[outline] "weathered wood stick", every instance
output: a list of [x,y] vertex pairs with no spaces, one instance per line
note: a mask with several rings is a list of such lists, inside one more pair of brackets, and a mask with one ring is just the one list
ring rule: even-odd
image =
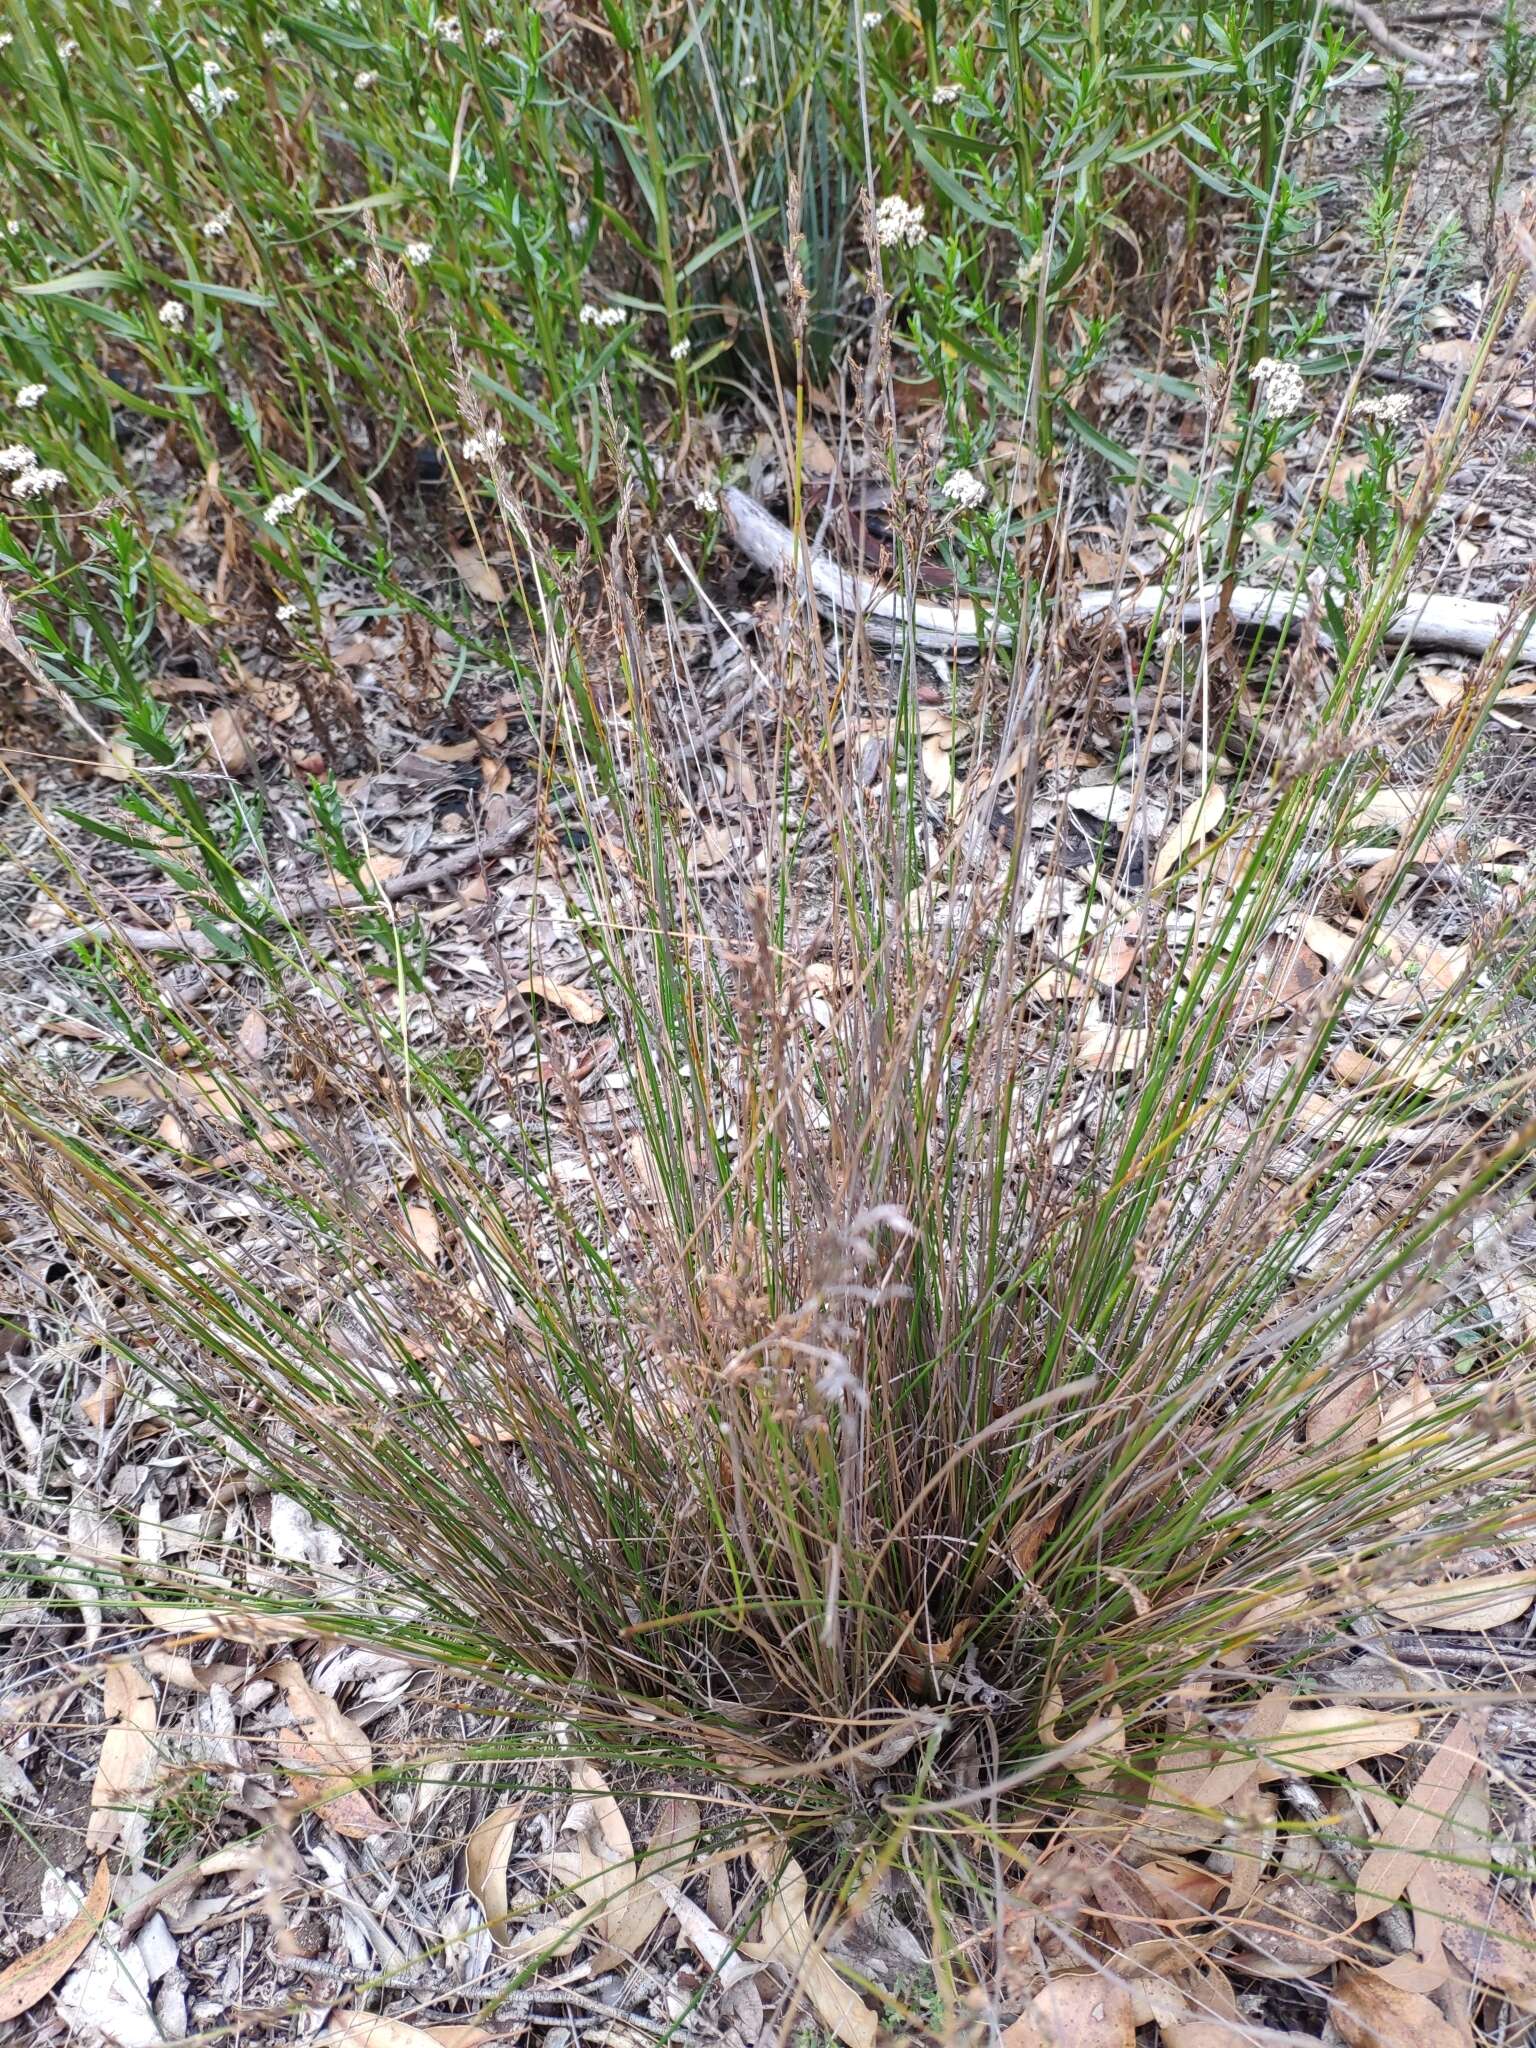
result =
[[[1012,634],[1004,621],[984,620],[969,602],[948,606],[917,600],[910,603],[900,594],[815,552],[807,559],[791,531],[745,492],[729,487],[720,495],[727,523],[740,550],[761,569],[809,587],[820,608],[832,614],[860,618],[872,637],[898,643],[910,638],[921,649],[953,652],[980,645],[990,637],[1006,644]],[[1473,656],[1486,652],[1508,628],[1510,613],[1503,605],[1445,595],[1414,592],[1386,626],[1384,637],[1390,643]],[[1279,629],[1299,623],[1310,611],[1310,595],[1267,586],[1239,584],[1232,591],[1228,610],[1235,622],[1245,627]],[[1077,597],[1078,613],[1087,620],[1111,614],[1122,624],[1148,623],[1159,616],[1166,600],[1163,586],[1149,585],[1134,590],[1086,590]],[[1217,612],[1220,588],[1210,585],[1182,604],[1182,621],[1188,627]]]

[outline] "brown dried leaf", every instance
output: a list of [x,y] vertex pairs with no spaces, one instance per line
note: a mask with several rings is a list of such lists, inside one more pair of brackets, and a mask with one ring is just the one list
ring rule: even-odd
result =
[[1073,1048],[1074,1063],[1088,1071],[1121,1074],[1132,1071],[1143,1062],[1152,1033],[1145,1027],[1128,1027],[1091,1017],[1081,1028]]
[[505,1942],[508,1909],[507,1866],[527,1801],[520,1801],[502,1806],[482,1819],[471,1833],[466,1848],[466,1882],[497,1942]]
[[460,578],[473,596],[486,603],[498,605],[505,601],[506,593],[501,576],[472,542],[468,544],[450,543],[449,553]]
[[693,1801],[669,1798],[661,1802],[641,1863],[642,1885],[617,1902],[607,1916],[607,1937],[611,1947],[629,1957],[636,1956],[665,1916],[668,1906],[653,1881],[658,1875],[679,1886],[685,1881],[698,1833],[698,1811]]
[[562,1010],[578,1024],[591,1025],[600,1022],[606,1014],[602,1002],[593,992],[551,978],[539,973],[530,973],[517,984],[519,993],[537,998]]
[[127,1819],[148,1804],[145,1797],[158,1777],[159,1761],[155,1740],[156,1708],[154,1689],[129,1660],[121,1659],[107,1663],[103,1679],[103,1709],[108,1723],[90,1799],[92,1814],[86,1837],[87,1850],[100,1855],[116,1843]]
[[1135,2026],[1131,1997],[1124,1986],[1096,1972],[1077,1972],[1051,1980],[1037,1993],[1029,2008],[1002,2034],[1002,2048],[1135,2048]]
[[1291,1707],[1280,1730],[1260,1741],[1259,1782],[1269,1782],[1285,1776],[1340,1772],[1350,1764],[1381,1755],[1397,1755],[1420,1735],[1420,1720],[1414,1716],[1373,1711],[1353,1706],[1303,1706]]
[[230,708],[220,706],[213,711],[206,722],[206,731],[211,751],[224,770],[234,777],[243,774],[251,764],[251,752],[239,719]]
[[1440,1584],[1403,1587],[1377,1597],[1374,1604],[1389,1616],[1407,1626],[1455,1630],[1484,1631],[1512,1622],[1527,1612],[1536,1596],[1536,1569],[1527,1568],[1446,1581]]
[[301,1808],[313,1808],[339,1835],[361,1840],[392,1831],[392,1826],[354,1781],[371,1773],[373,1766],[372,1745],[363,1730],[345,1715],[333,1698],[314,1692],[296,1661],[283,1659],[272,1667],[271,1676],[283,1688],[294,1725],[279,1731],[278,1746]]
[[1426,1894],[1432,1893],[1438,1910],[1444,1916],[1443,1937],[1444,1946],[1476,1981],[1499,1992],[1526,2013],[1536,2011],[1536,1928],[1527,1912],[1520,1911],[1502,1889],[1497,1892],[1486,1873],[1467,1864],[1436,1863],[1424,1871]]
[[1357,1920],[1364,1921],[1398,1901],[1413,1874],[1425,1856],[1478,1760],[1473,1734],[1465,1718],[1455,1720],[1403,1802],[1383,1828],[1380,1841],[1365,1860],[1356,1877],[1355,1906]]
[[1463,2037],[1425,1996],[1396,1987],[1369,1969],[1342,1967],[1335,1974],[1331,2004],[1332,2022],[1346,2048],[1464,2048]]
[[757,1961],[784,1966],[796,1988],[808,1999],[823,2025],[849,2048],[873,2048],[878,2024],[875,2012],[837,1974],[818,1944],[806,1914],[806,1877],[794,1857],[782,1861],[778,1845],[758,1839],[750,1848],[754,1866],[771,1888],[755,1940],[741,1944],[743,1952]]
[[106,1859],[99,1861],[92,1885],[78,1913],[60,1932],[34,1950],[14,1960],[0,1974],[0,2024],[8,2023],[27,2011],[56,1986],[100,1932],[110,1903],[111,1877]]
[[330,2026],[317,2039],[317,2048],[478,2048],[498,2037],[489,2029],[469,2024],[452,2024],[422,2027],[404,2020],[348,2009],[333,2009]]

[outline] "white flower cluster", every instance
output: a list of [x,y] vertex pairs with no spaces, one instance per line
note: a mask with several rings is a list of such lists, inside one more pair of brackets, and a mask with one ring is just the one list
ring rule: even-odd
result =
[[691,341],[685,337],[672,345],[669,352],[671,360],[675,363],[685,362],[691,354]]
[[179,333],[185,329],[188,317],[188,309],[184,303],[171,299],[166,299],[158,309],[157,317],[161,325],[169,331]]
[[418,241],[407,242],[403,250],[403,259],[409,267],[418,268],[430,262],[433,252],[433,246],[430,242]]
[[203,64],[201,82],[189,88],[188,97],[195,110],[210,122],[218,120],[239,98],[238,89],[220,84],[219,77],[222,67],[216,60],[208,59]]
[[871,31],[879,25],[883,18],[884,9],[870,9],[864,11],[861,16],[861,25],[866,32]]
[[986,502],[988,494],[985,484],[967,467],[952,472],[940,485],[941,495],[960,511],[974,511]]
[[1411,393],[1400,392],[1394,394],[1369,397],[1358,402],[1354,409],[1354,418],[1387,426],[1400,425],[1413,410],[1414,400]]
[[1295,366],[1272,357],[1263,357],[1252,367],[1251,376],[1260,396],[1266,415],[1277,420],[1290,417],[1305,408],[1306,392],[1304,380]]
[[496,50],[501,45],[505,38],[505,31],[498,27],[492,27],[485,30],[481,38],[481,48]]
[[935,106],[947,106],[955,103],[962,97],[963,87],[958,84],[950,83],[935,89],[931,95],[931,103]]
[[360,94],[369,92],[379,84],[380,73],[372,68],[357,71],[352,82],[353,91]]
[[25,444],[16,443],[0,449],[0,472],[12,477],[10,488],[16,496],[25,499],[48,495],[65,485],[66,477],[62,471],[40,465],[34,451]]
[[38,382],[24,385],[18,390],[15,403],[19,410],[31,410],[36,408],[46,396],[49,388],[46,383]]
[[273,52],[280,50],[288,44],[288,36],[282,28],[272,28],[262,32],[260,39],[263,50]]
[[309,495],[308,487],[300,485],[278,494],[269,502],[264,515],[268,524],[275,528],[280,526],[298,512]]
[[440,43],[463,47],[464,35],[462,25],[456,17],[443,16],[432,19],[431,31]]
[[604,306],[588,301],[580,308],[579,321],[582,326],[605,329],[621,326],[626,316],[622,308],[614,306]]
[[303,608],[298,602],[286,601],[279,604],[276,608],[275,616],[278,622],[286,624],[291,623],[302,615]]
[[482,431],[469,437],[462,445],[462,455],[467,462],[491,461],[505,445],[505,436],[500,426],[489,422]]
[[203,222],[200,232],[203,236],[210,239],[220,239],[226,236],[234,220],[234,207],[230,204]]
[[876,239],[880,247],[915,247],[925,240],[928,232],[922,210],[899,195],[888,195],[880,200],[876,208],[874,222]]
[[10,487],[16,496],[25,500],[51,495],[64,486],[67,481],[65,473],[56,468],[35,465],[16,473]]

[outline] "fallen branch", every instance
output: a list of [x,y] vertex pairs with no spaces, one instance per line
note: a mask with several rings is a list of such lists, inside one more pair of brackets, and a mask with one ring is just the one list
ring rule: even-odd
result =
[[[1012,639],[1006,622],[984,617],[968,602],[949,606],[914,600],[847,569],[822,553],[806,554],[791,531],[746,493],[731,487],[721,494],[727,523],[740,550],[761,569],[808,587],[821,609],[833,615],[858,618],[872,637],[895,643],[911,640],[921,649],[950,652]],[[1472,656],[1484,654],[1508,630],[1511,614],[1503,605],[1415,591],[1383,629],[1386,642]],[[1227,609],[1234,622],[1246,628],[1282,631],[1300,624],[1311,611],[1310,593],[1241,583],[1232,590]],[[1169,598],[1163,586],[1149,585],[1136,590],[1087,590],[1076,598],[1080,618],[1113,617],[1120,625],[1149,624],[1163,617]],[[1180,616],[1186,628],[1214,616],[1220,607],[1220,589],[1212,584],[1181,604]],[[1521,645],[1533,630],[1527,622]]]

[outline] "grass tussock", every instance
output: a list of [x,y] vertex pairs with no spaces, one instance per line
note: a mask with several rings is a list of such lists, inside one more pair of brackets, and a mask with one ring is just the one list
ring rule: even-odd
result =
[[[1355,361],[1275,572],[1327,586],[1312,624],[1277,638],[1092,631],[1072,615],[1071,500],[1095,462],[1135,497],[1147,468],[1077,408],[1120,308],[1196,335],[1208,430],[1186,508],[1166,528],[1169,588],[1237,570],[1303,402],[1263,359],[1310,360],[1283,279],[1310,208],[1293,163],[1345,53],[1332,29],[1282,8],[861,18],[829,25],[764,5],[731,22],[605,5],[603,24],[386,12],[347,2],[290,19],[103,15],[67,56],[29,13],[0,59],[31,81],[0,113],[20,228],[0,342],[15,373],[48,385],[32,457],[62,477],[0,526],[16,589],[4,650],[91,742],[130,748],[121,808],[88,828],[173,890],[202,967],[196,1002],[160,975],[108,883],[57,842],[49,886],[92,910],[58,968],[157,1124],[43,1056],[9,1060],[0,1087],[6,1178],[115,1303],[101,1343],[200,1411],[211,1437],[344,1535],[357,1566],[299,1603],[214,1551],[167,1571],[126,1556],[130,1586],[190,1611],[268,1605],[504,1684],[529,1742],[711,1771],[895,1846],[938,1814],[960,1831],[1150,1768],[1170,1696],[1197,1683],[1234,1702],[1384,1592],[1516,1523],[1531,1454],[1529,1356],[1495,1331],[1450,1390],[1412,1371],[1476,1239],[1529,1197],[1532,947],[1529,896],[1488,890],[1452,947],[1415,922],[1423,864],[1521,639],[1495,645],[1404,791],[1391,780],[1393,673],[1381,648],[1472,420],[1474,376],[1420,441],[1352,409],[1370,351]],[[537,741],[532,895],[581,940],[587,1015],[551,991],[525,938],[506,1002],[538,1023],[535,1062],[515,1071],[439,991],[427,927],[372,879],[335,782],[315,782],[311,846],[350,898],[341,914],[272,869],[257,803],[196,764],[152,680],[153,654],[218,622],[163,545],[165,468],[219,524],[245,612],[319,692],[325,579],[366,569],[390,605],[506,665]],[[934,779],[935,709],[911,644],[886,659],[787,591],[741,631],[708,595],[698,612],[775,702],[751,744],[751,826],[722,858],[699,856],[709,745],[687,729],[699,583],[727,459],[710,407],[749,387],[797,534],[809,544],[807,407],[892,479],[891,581],[935,557],[996,630],[943,716],[967,724],[962,776]],[[508,632],[425,594],[380,542],[414,443],[444,451],[453,525],[512,564]],[[1165,800],[1163,829],[1087,837],[1059,791],[1113,701],[1131,816]],[[1514,357],[1518,250],[1493,279],[1477,369]],[[1411,183],[1394,156],[1373,185],[1372,231],[1385,260],[1412,221]],[[1188,259],[1158,312],[1136,251],[1177,231]],[[546,1022],[559,1006],[608,1036],[585,1069]],[[911,390],[934,410],[942,456],[901,443]],[[1394,852],[1362,896],[1354,857],[1391,814]],[[1315,923],[1344,943],[1303,973]],[[1178,713],[1172,766],[1149,742]]]

